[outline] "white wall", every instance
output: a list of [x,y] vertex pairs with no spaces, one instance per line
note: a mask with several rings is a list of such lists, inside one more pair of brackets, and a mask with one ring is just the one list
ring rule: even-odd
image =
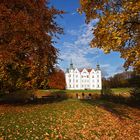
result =
[[96,70],[92,69],[91,72],[89,72],[85,69],[81,70],[83,71],[81,73],[77,68],[75,69],[71,69],[67,72],[65,73],[66,81],[66,89],[70,89],[68,90],[72,89],[71,90],[75,89],[79,90],[77,89],[100,89],[98,90],[102,89],[101,73],[101,70]]

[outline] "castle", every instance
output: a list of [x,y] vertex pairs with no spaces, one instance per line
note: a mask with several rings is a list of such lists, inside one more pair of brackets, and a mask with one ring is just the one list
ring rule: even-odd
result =
[[96,69],[85,69],[87,68],[82,69],[78,69],[73,67],[73,63],[71,62],[70,66],[67,70],[65,74],[66,84],[66,89],[71,90],[82,90],[80,89],[84,90],[87,89],[91,90],[92,89],[101,90],[102,88],[101,72],[100,67],[101,66],[97,65]]

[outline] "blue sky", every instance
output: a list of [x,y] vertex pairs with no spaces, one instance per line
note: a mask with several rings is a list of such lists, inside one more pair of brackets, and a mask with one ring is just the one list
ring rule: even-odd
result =
[[64,35],[60,35],[60,40],[56,39],[57,43],[54,45],[60,50],[60,54],[59,56],[62,60],[63,61],[59,61],[59,66],[65,71],[68,66],[69,66],[71,60],[71,58],[73,62],[75,67],[80,68],[85,68],[83,67],[90,68],[95,68],[97,64],[98,63],[99,63],[104,76],[110,76],[123,71],[123,67],[124,60],[120,58],[120,54],[119,53],[115,53],[113,52],[109,54],[104,54],[103,51],[95,48],[90,48],[89,44],[92,38],[93,38],[92,29],[94,29],[94,26],[98,20],[96,19],[91,22],[87,25],[85,22],[85,14],[81,15],[76,12],[77,8],[81,7],[79,6],[79,0],[50,0],[50,4],[57,8],[57,9],[66,11],[67,13],[63,15],[63,19],[62,17],[58,17],[56,20],[59,25],[64,28]]

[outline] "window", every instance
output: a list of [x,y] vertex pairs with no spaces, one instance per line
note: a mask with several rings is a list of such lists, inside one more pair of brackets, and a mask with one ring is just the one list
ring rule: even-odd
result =
[[71,82],[71,79],[68,81]]
[[89,78],[89,76],[86,77]]
[[71,77],[71,75],[68,76]]
[[94,78],[94,76],[91,77]]

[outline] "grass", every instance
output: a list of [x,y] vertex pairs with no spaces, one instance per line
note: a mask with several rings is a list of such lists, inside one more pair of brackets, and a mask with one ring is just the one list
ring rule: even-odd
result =
[[[91,97],[95,99],[100,98],[101,92],[100,90],[62,90],[56,89],[42,90],[38,89],[40,90],[19,90],[12,93],[6,94],[0,94],[0,102],[13,102],[13,103],[18,101],[23,102],[28,102],[33,96],[34,94],[34,97],[40,99],[44,96],[54,96],[54,98],[59,97],[57,96],[64,98],[77,98],[77,94],[80,98],[83,98],[83,92],[84,94],[84,98],[85,98],[91,94]],[[127,101],[130,97],[131,96],[130,93],[131,88],[113,88],[115,89],[110,89],[112,90],[111,95],[107,98],[109,98],[115,101],[115,102],[122,101],[122,102]]]
[[11,140],[59,140],[63,139],[68,140],[72,140],[103,139],[108,139],[106,140],[113,139],[139,139],[140,134],[139,130],[140,126],[140,109],[132,108],[127,106],[104,101],[102,100],[83,100],[70,99],[66,100],[44,104],[12,105],[4,104],[6,105],[0,105],[0,139]]
[[113,88],[111,89],[114,95],[119,95],[123,97],[130,97],[130,93],[132,89],[133,88]]
[[[72,94],[79,93],[79,94],[83,93],[87,94],[85,93],[89,94],[87,93],[96,94],[100,94],[101,92],[101,90],[64,90],[54,89],[51,89],[47,90],[35,90],[37,91],[30,90],[27,91],[26,89],[25,91],[23,90],[15,91],[17,92],[13,94],[15,94],[18,95],[16,94],[21,95],[29,93],[28,94],[28,95],[31,94],[32,94],[36,93],[41,95],[46,94],[52,93],[63,94]],[[125,93],[129,93],[132,88],[112,88],[111,91],[112,89],[113,93],[120,94]],[[1,95],[3,94],[1,93],[0,93]],[[8,95],[9,97],[9,94]]]
[[117,92],[130,92],[131,89],[132,91],[132,88],[112,88],[112,91]]
[[72,93],[83,93],[81,92],[88,93],[95,93],[93,92],[98,93],[101,91],[99,90],[59,90],[55,89],[51,89],[48,91],[55,92],[55,91],[59,92]]
[[[44,94],[51,93],[55,95],[56,94],[63,95],[61,96],[66,95],[67,95],[67,96],[72,98],[76,96],[76,93],[78,93],[78,95],[82,96],[82,92],[83,93],[86,95],[90,94],[89,93],[93,95],[94,97],[94,95],[97,96],[101,94],[101,90],[62,90],[54,89],[51,89],[47,90],[39,90],[38,93],[38,97],[40,94],[40,96]],[[111,89],[113,94],[116,95],[120,95],[124,97],[129,97],[130,95],[130,90],[133,88],[113,88]]]
[[[53,92],[51,93],[55,92],[63,94],[61,93],[68,93],[66,94],[73,93],[71,94],[80,93],[90,93],[95,94],[93,93],[100,94],[101,92],[101,90],[62,90],[54,89],[51,89],[47,90],[39,90],[39,92],[43,94],[43,93],[48,92]],[[111,91],[112,89],[113,93],[118,94],[129,93],[132,88],[112,88]]]

